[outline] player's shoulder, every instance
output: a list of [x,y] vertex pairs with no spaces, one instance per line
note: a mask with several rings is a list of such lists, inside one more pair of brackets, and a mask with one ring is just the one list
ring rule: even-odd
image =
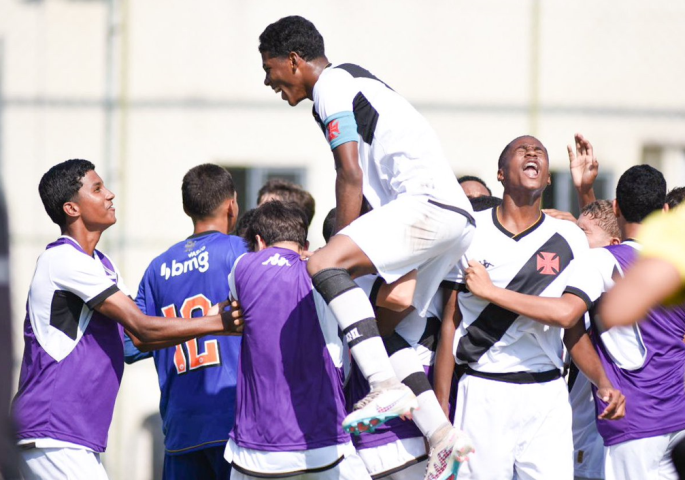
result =
[[545,216],[544,223],[549,230],[557,232],[569,241],[580,247],[588,248],[587,237],[583,231],[573,221],[558,219],[543,213]]

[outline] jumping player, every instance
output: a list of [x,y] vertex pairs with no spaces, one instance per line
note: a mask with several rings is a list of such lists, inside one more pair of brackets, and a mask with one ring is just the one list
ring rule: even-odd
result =
[[338,326],[322,298],[314,289],[301,254],[304,249],[307,235],[307,216],[296,205],[270,201],[257,208],[246,233],[253,252],[239,257],[229,277],[232,297],[240,301],[243,309],[245,325],[239,368],[235,425],[226,452],[226,459],[233,463],[232,480],[287,477],[302,480],[361,480],[370,478],[341,424],[345,414],[342,386],[342,342],[338,334]]
[[[210,335],[168,348],[142,355],[126,337],[126,362],[131,363],[145,357],[154,356],[161,392],[160,409],[165,437],[164,479],[175,480],[194,478],[225,480],[230,479],[230,466],[223,457],[226,442],[234,421],[238,357],[240,349],[240,337]],[[187,318],[204,315],[210,306],[226,299],[229,295],[228,276],[236,259],[248,250],[242,238],[227,235],[234,229],[239,212],[233,180],[229,172],[217,165],[203,164],[190,169],[183,178],[181,190],[184,211],[193,221],[193,235],[175,244],[151,262],[141,281],[135,302],[146,315]]]
[[[459,290],[455,322],[444,321],[439,355],[444,356],[452,352],[463,373],[458,385],[455,425],[472,437],[477,454],[459,470],[459,479],[550,478],[569,480],[573,478],[571,416],[566,385],[561,375],[563,368],[562,327],[571,326],[551,321],[542,323],[500,307],[462,287],[469,282],[473,265],[487,269],[496,285],[511,291],[553,297],[562,295],[577,255],[589,248],[581,229],[571,223],[546,216],[540,209],[542,193],[550,181],[547,149],[534,137],[524,136],[515,139],[505,147],[499,159],[497,177],[504,187],[502,206],[476,213],[478,228],[475,238],[464,259],[470,266],[461,265],[455,281]],[[436,375],[436,386],[451,383],[452,371],[440,368]],[[592,352],[592,347],[586,335],[585,341],[574,345]],[[577,349],[570,350],[576,361]],[[441,386],[440,391],[449,391],[448,387]]]
[[[425,395],[418,403],[414,394],[430,387],[425,376],[408,387],[398,381],[383,346],[370,302],[352,278],[377,272],[389,285],[414,269],[419,271],[413,299],[406,299],[406,306],[413,304],[423,316],[441,281],[469,244],[474,229],[471,207],[443,154],[436,135],[423,117],[404,99],[365,69],[353,64],[332,65],[325,56],[323,39],[312,23],[301,17],[290,16],[269,25],[260,36],[259,48],[266,76],[264,82],[293,107],[306,98],[314,102],[314,116],[331,147],[336,167],[336,236],[310,258],[307,267],[315,287],[328,303],[345,335],[352,354],[371,387],[371,393],[356,405],[356,410],[344,420],[346,430],[373,429],[374,424],[407,414],[419,406],[414,418],[432,447],[427,478],[445,478],[451,474],[455,457],[460,455],[454,444],[462,441],[443,413],[434,395]],[[360,218],[363,196],[374,209]]]
[[242,327],[235,324],[229,313],[194,319],[168,319],[145,316],[128,296],[118,271],[111,260],[95,248],[103,232],[115,223],[114,194],[107,190],[91,162],[84,160],[69,160],[51,168],[41,179],[39,189],[42,202],[49,216],[60,228],[62,234],[39,258],[29,292],[24,330],[25,348],[22,361],[18,392],[13,402],[13,413],[17,426],[17,436],[24,457],[33,473],[40,479],[64,478],[90,480],[108,478],[98,455],[105,450],[116,397],[124,368],[123,327],[131,334],[136,344],[142,345],[141,341],[160,348],[208,334],[239,331]]

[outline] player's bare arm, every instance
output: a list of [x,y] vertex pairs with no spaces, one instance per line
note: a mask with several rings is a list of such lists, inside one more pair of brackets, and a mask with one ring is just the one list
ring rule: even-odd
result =
[[575,140],[575,153],[571,144],[567,148],[569,159],[569,165],[573,183],[579,195],[579,201],[581,210],[587,205],[596,200],[595,194],[593,188],[594,183],[598,175],[598,162],[592,145],[581,133],[576,133],[574,138]]
[[362,188],[363,174],[358,159],[358,146],[357,142],[347,142],[336,147],[333,151],[336,169],[336,233],[360,216],[363,200]]
[[510,290],[498,287],[493,284],[484,266],[474,260],[469,260],[469,266],[465,271],[466,285],[471,293],[499,306],[547,325],[569,328],[576,324],[587,310],[585,302],[577,296],[570,294],[565,294],[560,298],[550,298],[523,294]]
[[600,307],[600,314],[607,328],[620,325],[629,325],[645,318],[648,310],[661,303],[676,292],[682,286],[680,274],[676,266],[663,259],[655,258],[645,258],[637,261],[616,284],[605,296]]
[[604,402],[608,404],[598,417],[599,419],[616,420],[625,417],[625,396],[613,386],[607,376],[599,358],[582,321],[578,323],[565,331],[564,342],[575,364],[597,388],[597,394]]
[[456,329],[462,319],[461,313],[458,307],[457,299],[458,295],[457,291],[453,290],[448,293],[444,306],[440,337],[435,357],[434,374],[434,390],[437,398],[445,414],[449,417],[449,397],[451,388],[455,362],[453,352],[453,347]]
[[[232,312],[224,312],[211,316],[189,319],[152,317],[144,315],[133,301],[123,293],[119,291],[109,297],[99,305],[94,308],[104,315],[118,322],[131,334],[134,345],[142,351],[148,344],[153,344],[155,348],[162,348],[178,344],[200,336],[223,333],[236,335],[241,333],[243,327],[242,318],[235,320]],[[136,345],[136,341],[143,342]]]

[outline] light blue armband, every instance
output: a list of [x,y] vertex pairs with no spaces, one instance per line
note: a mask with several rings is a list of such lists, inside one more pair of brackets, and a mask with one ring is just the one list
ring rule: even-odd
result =
[[341,145],[348,142],[358,142],[359,135],[357,131],[357,126],[353,112],[349,111],[334,114],[327,118],[325,122],[325,130],[326,138],[329,143],[332,150]]

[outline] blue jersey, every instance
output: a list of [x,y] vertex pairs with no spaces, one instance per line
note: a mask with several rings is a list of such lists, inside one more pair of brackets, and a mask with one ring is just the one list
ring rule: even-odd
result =
[[[240,347],[240,337],[210,335],[192,340],[180,345],[153,352],[161,393],[160,406],[167,454],[175,455],[224,444],[234,423],[237,372]],[[236,259],[248,250],[241,238],[214,232],[204,232],[174,245],[150,263],[140,284],[136,302],[145,315],[188,318],[204,316],[210,306],[226,299],[229,295],[228,276]],[[149,355],[139,353],[127,338],[126,359],[129,363]]]

